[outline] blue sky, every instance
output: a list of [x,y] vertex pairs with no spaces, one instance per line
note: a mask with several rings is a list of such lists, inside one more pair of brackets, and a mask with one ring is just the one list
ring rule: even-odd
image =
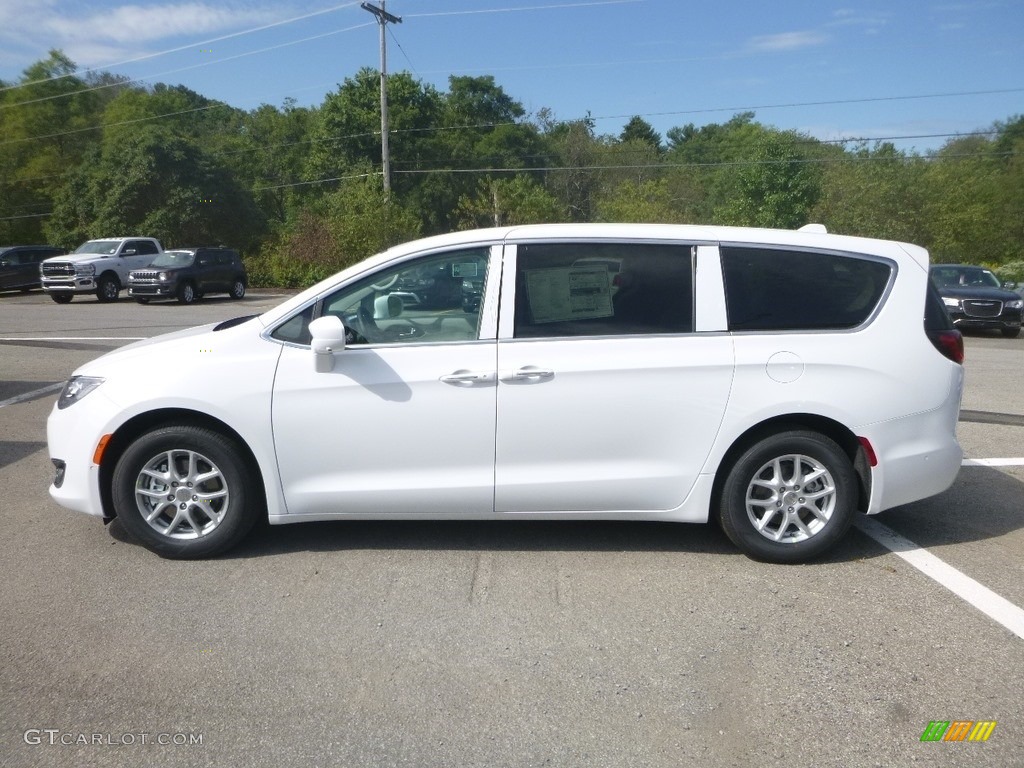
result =
[[[388,69],[404,70],[444,91],[449,75],[490,75],[531,113],[548,107],[559,120],[593,116],[598,133],[618,134],[631,115],[641,115],[661,133],[674,126],[727,121],[736,111],[753,110],[762,123],[805,132],[822,139],[904,137],[896,145],[921,151],[941,145],[945,139],[927,135],[964,133],[1024,113],[1024,2],[1017,0],[860,2],[821,0],[686,2],[679,0],[387,0],[386,9],[404,20],[388,27]],[[0,0],[0,78],[10,82],[51,48],[60,48],[82,68],[104,68],[145,82],[179,84],[244,110],[293,98],[303,105],[314,105],[362,66],[379,67],[379,32],[373,17],[355,2],[284,3],[273,0],[235,1],[194,0],[125,3],[114,0]]]

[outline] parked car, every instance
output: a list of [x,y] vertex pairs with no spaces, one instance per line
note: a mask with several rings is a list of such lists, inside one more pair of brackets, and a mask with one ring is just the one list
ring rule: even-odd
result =
[[1018,293],[1003,285],[995,274],[983,267],[952,264],[939,264],[931,267],[930,273],[955,326],[966,329],[985,330],[999,330],[1004,337],[1015,338],[1020,335],[1024,308],[1024,299]]
[[42,289],[58,304],[70,303],[76,294],[94,293],[101,302],[117,301],[131,269],[143,266],[151,261],[155,255],[163,251],[158,239],[142,237],[130,238],[121,237],[90,240],[82,244],[70,255],[45,260],[40,266]]
[[[841,539],[857,512],[873,514],[939,493],[951,485],[963,459],[955,434],[963,383],[963,345],[928,277],[928,253],[913,245],[801,231],[658,225],[538,225],[463,232],[404,244],[349,268],[262,314],[194,328],[123,347],[79,368],[66,384],[48,419],[48,446],[57,473],[49,492],[61,505],[106,519],[117,517],[128,534],[167,558],[212,556],[238,543],[261,515],[273,524],[342,519],[596,519],[719,522],[729,538],[751,557],[783,563],[818,557]],[[404,301],[412,277],[482,280],[479,311],[466,312],[458,300],[417,307]],[[607,263],[620,267],[613,297]],[[589,251],[595,261],[579,264],[580,251]]]
[[27,291],[40,287],[40,262],[47,258],[65,253],[64,249],[47,245],[18,245],[16,246],[0,246],[0,291],[13,290]]
[[166,298],[176,298],[180,303],[190,304],[210,293],[227,293],[233,299],[243,299],[247,286],[247,273],[237,251],[222,247],[190,247],[166,251],[155,258],[146,268],[130,271],[128,282],[128,294],[143,305],[153,299]]

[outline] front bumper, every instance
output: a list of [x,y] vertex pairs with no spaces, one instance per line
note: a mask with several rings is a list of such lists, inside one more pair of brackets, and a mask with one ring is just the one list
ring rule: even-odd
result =
[[969,315],[963,312],[950,309],[949,314],[955,326],[960,329],[993,330],[1011,329],[1022,328],[1022,311],[1014,309],[1004,310],[1000,315],[993,317],[979,317],[975,315]]
[[128,288],[128,295],[131,297],[169,297],[175,295],[176,291],[175,285],[170,283],[129,283]]
[[120,409],[99,390],[88,395],[87,404],[78,403],[62,410],[54,404],[47,421],[47,440],[50,457],[55,467],[55,477],[49,488],[49,494],[57,503],[66,508],[98,517],[106,517],[100,493],[99,466],[92,461],[100,437],[113,431],[113,420]]
[[44,292],[61,293],[69,292],[76,293],[90,293],[96,291],[97,285],[94,276],[71,277],[58,279],[47,278],[43,280],[41,286]]

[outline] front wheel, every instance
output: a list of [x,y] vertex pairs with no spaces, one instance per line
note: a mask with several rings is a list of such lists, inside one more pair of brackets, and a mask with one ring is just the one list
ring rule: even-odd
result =
[[231,299],[238,300],[242,299],[246,292],[246,286],[244,281],[240,279],[236,279],[233,283],[229,294]]
[[116,465],[112,481],[113,499],[118,519],[129,534],[149,549],[164,557],[176,559],[194,559],[216,555],[239,543],[251,529],[258,515],[256,501],[259,497],[253,474],[241,458],[241,448],[235,441],[209,429],[188,425],[169,425],[144,434],[130,445]]
[[1003,337],[1010,338],[1017,338],[1021,332],[1021,328],[1017,327],[1018,328],[1005,328],[1001,329],[1001,333]]
[[779,563],[803,562],[819,555],[831,547],[845,534],[851,523],[856,509],[858,488],[855,472],[848,456],[833,440],[815,432],[799,430],[768,436],[747,449],[731,467],[722,488],[719,517],[723,529],[732,542],[747,555],[757,559]]
[[197,300],[197,296],[194,285],[189,282],[184,282],[177,288],[177,299],[180,304],[192,304]]

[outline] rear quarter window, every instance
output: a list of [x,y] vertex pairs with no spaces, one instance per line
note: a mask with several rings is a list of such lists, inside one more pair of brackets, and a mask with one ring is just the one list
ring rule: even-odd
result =
[[869,258],[790,249],[723,246],[721,250],[730,331],[813,330],[847,329],[861,325],[871,316],[883,295],[893,274],[894,266],[888,262]]

